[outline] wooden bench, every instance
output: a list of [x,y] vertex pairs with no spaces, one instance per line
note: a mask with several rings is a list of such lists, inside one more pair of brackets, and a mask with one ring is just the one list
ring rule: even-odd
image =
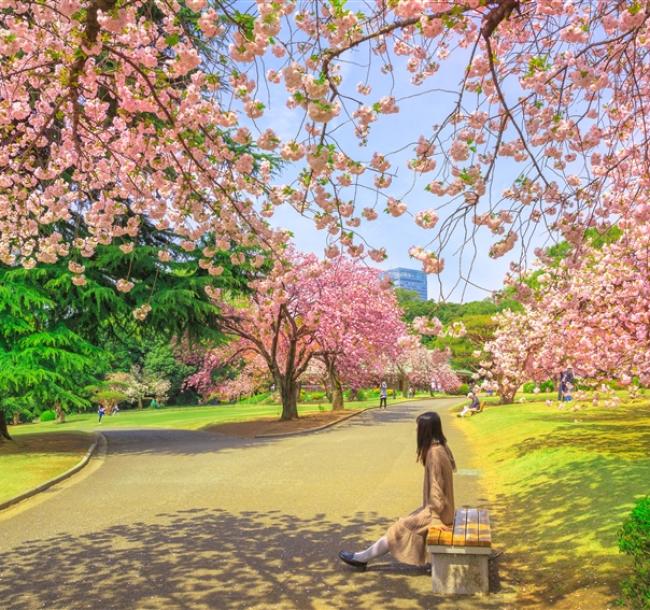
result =
[[445,531],[434,528],[429,529],[427,540],[427,551],[432,554],[432,581],[434,593],[445,594],[462,594],[489,593],[488,559],[492,552],[491,545],[491,531],[488,511],[474,508],[462,508],[455,511],[453,530]]

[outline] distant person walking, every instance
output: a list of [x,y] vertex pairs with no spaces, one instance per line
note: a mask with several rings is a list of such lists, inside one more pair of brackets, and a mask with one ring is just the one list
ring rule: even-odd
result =
[[387,392],[388,394],[387,383],[384,381],[382,381],[380,387],[380,403],[379,407],[382,408],[386,408],[387,406]]
[[426,539],[429,528],[434,527],[443,530],[449,530],[454,518],[453,473],[456,469],[454,458],[443,433],[440,416],[434,412],[427,412],[417,417],[417,461],[424,465],[423,505],[405,518],[401,518],[388,528],[387,533],[363,552],[355,552],[339,551],[339,558],[349,565],[365,570],[368,561],[390,552],[396,560],[408,564],[421,566],[427,564]]
[[104,407],[100,405],[97,412],[98,414],[98,423],[101,423],[103,417],[105,413],[105,409]]

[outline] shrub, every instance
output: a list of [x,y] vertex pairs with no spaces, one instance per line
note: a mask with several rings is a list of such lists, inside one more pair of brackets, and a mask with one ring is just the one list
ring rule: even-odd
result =
[[359,389],[356,393],[356,400],[362,401],[367,399],[367,396],[365,391],[361,389]]
[[453,395],[467,395],[470,391],[469,387],[467,383],[461,383],[456,389],[448,391],[447,393]]
[[44,411],[40,414],[40,421],[43,422],[50,421],[54,421],[56,418],[56,413],[52,410],[49,409]]
[[624,523],[619,535],[619,549],[633,558],[633,574],[622,582],[622,593],[634,610],[650,610],[650,495],[638,501],[628,518]]
[[553,392],[555,388],[555,384],[554,381],[549,379],[539,383],[533,382],[528,382],[523,385],[523,392],[527,394],[534,393],[535,388],[539,387],[541,393]]
[[326,396],[325,392],[307,392],[303,393],[303,400],[306,402],[319,401],[324,400]]

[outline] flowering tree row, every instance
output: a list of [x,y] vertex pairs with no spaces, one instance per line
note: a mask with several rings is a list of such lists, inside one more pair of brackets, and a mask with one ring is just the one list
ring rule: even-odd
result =
[[556,376],[568,366],[572,366],[576,373],[587,378],[616,379],[627,385],[636,376],[643,385],[650,383],[650,334],[648,330],[650,321],[650,237],[644,225],[623,225],[622,231],[612,242],[586,249],[578,256],[572,253],[562,260],[552,263],[547,260],[536,280],[535,290],[525,285],[519,286],[520,297],[524,303],[523,311],[517,313],[505,312],[499,315],[499,327],[494,341],[485,345],[492,358],[486,361],[486,369],[498,384],[502,397],[511,400],[517,388],[527,379],[540,380]]
[[[226,398],[254,390],[265,369],[280,393],[284,419],[296,418],[299,381],[309,377],[319,382],[324,379],[331,390],[334,410],[343,408],[343,387],[358,388],[377,383],[398,370],[402,376],[410,375],[415,383],[425,383],[420,380],[427,375],[427,384],[436,379],[445,386],[452,374],[448,370],[448,355],[442,352],[431,353],[420,345],[416,337],[408,335],[394,292],[378,272],[352,260],[341,257],[323,262],[315,256],[289,252],[284,260],[277,261],[269,275],[252,283],[254,291],[250,299],[222,308],[222,328],[236,339],[229,344],[206,353],[200,371],[188,380],[188,384],[198,389],[205,397],[216,393]],[[213,382],[215,371],[237,362],[241,363],[240,374],[230,380]],[[215,299],[221,299],[221,294],[213,294]]]
[[[442,255],[456,228],[464,227],[466,245],[479,226],[495,235],[489,254],[500,257],[540,230],[560,231],[566,240],[579,245],[586,226],[602,226],[617,217],[647,223],[650,209],[635,202],[647,200],[647,101],[650,76],[645,68],[650,13],[643,2],[527,0],[402,0],[367,4],[314,0],[259,0],[249,3],[229,0],[1,0],[0,27],[0,260],[29,266],[63,257],[91,257],[99,244],[136,237],[145,218],[160,229],[172,228],[189,252],[208,234],[219,248],[255,242],[277,252],[285,236],[265,222],[283,204],[308,217],[330,237],[327,254],[335,259],[344,248],[352,257],[364,254],[364,243],[353,233],[362,222],[406,213],[431,234],[409,251],[429,273],[442,271]],[[369,145],[374,125],[408,106],[409,98],[433,94],[440,111],[414,140],[373,147],[364,155],[342,144],[344,132]],[[407,171],[426,178],[430,203],[416,210],[390,188],[398,168],[394,150],[412,149]],[[266,91],[295,113],[296,132],[290,138],[263,127]],[[66,241],[57,225],[81,216],[89,232]],[[290,183],[276,184],[272,178],[276,158],[295,164]],[[499,193],[489,188],[499,170],[516,178]],[[205,267],[218,274],[209,247],[203,253]],[[375,261],[386,255],[380,243],[368,252]],[[461,76],[455,84],[448,83],[451,70]],[[364,70],[343,69],[365,61]]]

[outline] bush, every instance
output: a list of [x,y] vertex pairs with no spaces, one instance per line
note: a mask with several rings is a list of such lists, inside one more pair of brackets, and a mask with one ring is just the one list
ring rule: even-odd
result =
[[325,400],[326,396],[325,392],[304,392],[301,399],[305,402],[309,402],[320,401]]
[[469,387],[467,383],[461,383],[455,390],[451,390],[447,392],[448,394],[453,395],[467,395],[470,391]]
[[44,411],[40,414],[40,421],[43,422],[50,421],[54,421],[56,418],[56,413],[52,410],[49,409]]
[[555,390],[555,384],[553,380],[550,379],[539,383],[533,382],[528,382],[524,384],[522,389],[524,393],[529,394],[534,393],[534,388],[539,387],[541,393],[552,392]]
[[619,549],[632,557],[634,574],[622,582],[622,593],[634,610],[650,610],[650,496],[638,501],[628,518],[624,523],[619,535]]

